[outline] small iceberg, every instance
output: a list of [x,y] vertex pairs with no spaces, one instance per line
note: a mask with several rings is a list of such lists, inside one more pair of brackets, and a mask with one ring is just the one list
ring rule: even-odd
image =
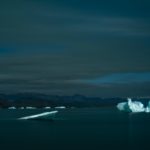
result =
[[12,106],[12,107],[7,108],[9,109],[16,109],[16,107]]
[[27,106],[26,109],[36,109],[36,107],[33,107]]
[[149,112],[150,110],[150,108],[148,107],[144,108],[144,106],[141,102],[137,101],[133,101],[131,100],[133,99],[129,98],[128,97],[127,102],[123,102],[118,104],[117,107],[120,111],[132,112],[136,113],[137,112]]
[[51,107],[47,106],[48,107],[44,107],[44,109],[51,109]]
[[64,106],[59,106],[55,107],[55,109],[66,109],[66,107]]

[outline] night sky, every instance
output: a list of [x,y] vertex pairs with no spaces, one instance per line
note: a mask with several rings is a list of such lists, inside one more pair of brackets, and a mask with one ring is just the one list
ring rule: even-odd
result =
[[1,0],[0,3],[0,93],[38,92],[40,93],[64,95],[82,94],[92,96],[112,97],[117,96],[150,96],[150,0],[61,0]]

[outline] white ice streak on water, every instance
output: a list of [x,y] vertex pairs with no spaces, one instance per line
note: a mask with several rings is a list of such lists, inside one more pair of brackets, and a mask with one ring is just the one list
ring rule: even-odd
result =
[[46,112],[34,115],[32,115],[24,117],[18,118],[20,120],[24,120],[33,119],[37,119],[40,118],[38,119],[43,118],[52,117],[57,113],[59,112],[57,111],[52,111],[50,112]]
[[141,103],[143,102],[137,101],[133,101],[131,100],[133,99],[129,98],[128,97],[127,102],[124,102],[117,104],[117,108],[121,111],[131,112],[135,113],[138,112],[144,112],[149,113],[150,111],[150,102],[149,102],[147,107],[145,108],[143,104]]

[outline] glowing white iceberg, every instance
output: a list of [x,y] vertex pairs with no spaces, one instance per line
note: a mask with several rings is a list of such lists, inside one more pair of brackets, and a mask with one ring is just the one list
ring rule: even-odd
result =
[[128,98],[128,101],[126,102],[119,103],[117,106],[118,109],[122,111],[132,112],[136,113],[134,112],[148,112],[149,110],[148,111],[149,106],[146,110],[146,108],[144,108],[144,106],[141,102],[137,101],[132,101],[131,98]]
[[133,101],[129,98],[128,97],[128,102],[129,108],[131,111],[132,112],[144,112],[145,110],[144,106],[141,102],[137,101]]

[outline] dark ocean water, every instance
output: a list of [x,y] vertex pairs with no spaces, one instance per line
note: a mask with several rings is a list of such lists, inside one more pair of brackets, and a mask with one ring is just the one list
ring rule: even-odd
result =
[[141,113],[133,114],[125,113],[121,112],[114,108],[82,108],[78,109],[76,108],[72,109],[61,110],[56,116],[54,121],[35,121],[17,120],[17,118],[38,113],[44,112],[44,110],[0,110],[0,150],[8,150],[12,149],[17,150],[23,150],[21,149],[32,150],[100,150],[115,149],[119,150],[138,149],[150,149],[150,114]]

